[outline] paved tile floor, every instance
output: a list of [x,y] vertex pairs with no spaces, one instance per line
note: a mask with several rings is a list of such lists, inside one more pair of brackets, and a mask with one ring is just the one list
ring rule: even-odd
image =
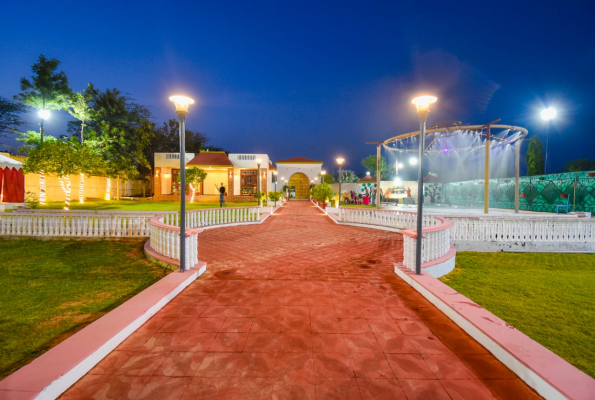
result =
[[393,263],[402,259],[402,237],[398,233],[337,225],[308,202],[294,201],[260,225],[205,230],[199,237],[199,259],[207,261],[208,271],[124,342],[62,396],[66,399],[361,399],[528,399],[539,397],[482,347],[394,274]]

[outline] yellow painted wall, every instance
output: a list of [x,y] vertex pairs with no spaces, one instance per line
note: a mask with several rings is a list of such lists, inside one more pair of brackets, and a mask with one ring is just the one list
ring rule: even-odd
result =
[[215,185],[219,186],[223,182],[226,189],[228,185],[228,171],[214,171],[204,170],[207,172],[207,176],[204,182],[204,194],[219,194]]

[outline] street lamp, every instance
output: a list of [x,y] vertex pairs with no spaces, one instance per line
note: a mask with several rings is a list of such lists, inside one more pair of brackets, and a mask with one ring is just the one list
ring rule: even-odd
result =
[[425,144],[425,140],[426,122],[427,116],[430,112],[429,108],[430,104],[436,102],[437,98],[433,96],[421,96],[413,99],[412,102],[416,107],[420,123],[420,132],[418,164],[418,203],[417,222],[416,255],[416,274],[421,275],[422,242],[423,217],[422,213],[423,209],[423,159]]
[[343,164],[345,160],[342,158],[337,158],[336,160],[339,165],[339,204],[338,202],[339,208],[341,205],[341,180],[342,164]]
[[417,165],[418,162],[417,158],[414,157],[410,157],[409,161],[410,165]]
[[189,105],[194,104],[194,100],[188,97],[179,95],[175,95],[168,98],[174,103],[179,120],[180,150],[180,201],[181,205],[180,218],[180,268],[183,273],[186,269],[186,260],[185,243],[186,239],[185,230],[185,153],[185,122],[188,111]]
[[550,120],[554,119],[556,117],[557,113],[555,109],[551,107],[550,107],[541,111],[541,116],[546,122],[547,120],[546,136],[547,134],[546,145],[545,166],[544,173],[547,174],[548,158],[549,138],[549,134]]
[[370,176],[370,172],[369,171],[365,173],[367,174],[365,175]]
[[274,206],[276,209],[276,201],[277,183],[277,179],[278,171],[274,171],[273,173],[274,177],[275,189]]
[[324,177],[326,173],[326,171],[322,170],[321,172],[322,180],[322,184],[324,184]]
[[256,159],[257,167],[258,167],[257,180],[257,190],[258,202],[258,206],[262,205],[261,204],[260,199],[260,166],[262,162],[263,161],[259,158],[260,159]]

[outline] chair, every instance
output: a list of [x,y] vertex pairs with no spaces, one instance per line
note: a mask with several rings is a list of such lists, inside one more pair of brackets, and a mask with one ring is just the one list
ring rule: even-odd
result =
[[556,213],[558,214],[561,208],[566,210],[566,214],[568,214],[569,210],[569,206],[570,196],[567,196],[566,199],[567,200],[565,205],[556,205]]

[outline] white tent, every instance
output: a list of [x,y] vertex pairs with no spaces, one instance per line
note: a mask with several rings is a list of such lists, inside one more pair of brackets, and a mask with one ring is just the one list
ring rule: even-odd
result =
[[18,161],[0,154],[0,169],[9,168],[14,168],[18,170],[22,169],[22,163]]

